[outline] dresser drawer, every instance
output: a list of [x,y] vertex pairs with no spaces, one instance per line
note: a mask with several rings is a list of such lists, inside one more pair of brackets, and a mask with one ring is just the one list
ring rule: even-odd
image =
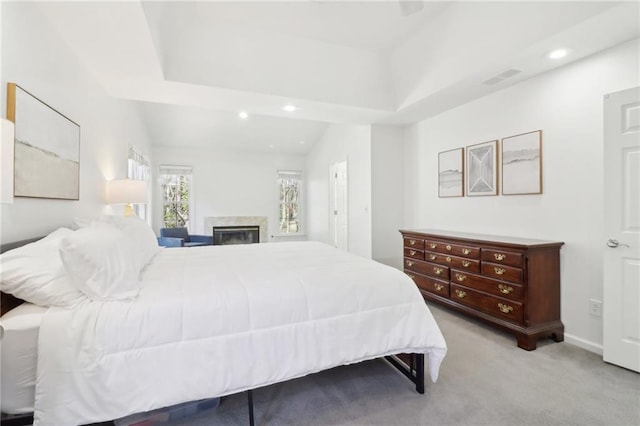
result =
[[427,251],[425,254],[425,260],[432,262],[437,263],[454,268],[456,268],[473,272],[480,272],[480,262],[477,260],[468,259],[455,256],[436,253]]
[[482,262],[488,262],[522,268],[524,264],[524,253],[520,252],[516,252],[500,250],[488,249],[482,249],[481,258]]
[[407,275],[413,279],[419,289],[427,291],[438,295],[444,297],[449,298],[449,284],[448,282],[421,275],[408,272]]
[[476,247],[463,245],[453,244],[446,242],[426,239],[425,242],[425,250],[454,255],[471,259],[480,259],[480,248]]
[[452,282],[461,285],[513,300],[518,301],[522,301],[524,296],[524,288],[520,285],[499,281],[468,273],[467,271],[462,271],[451,269],[450,273]]
[[522,323],[523,319],[523,305],[518,302],[488,295],[488,294],[475,291],[472,289],[451,283],[450,290],[450,298],[461,304],[474,308],[496,317],[515,322]]
[[522,269],[483,261],[481,264],[481,270],[482,274],[488,277],[495,278],[500,280],[523,284],[523,271]]
[[404,243],[404,247],[414,248],[416,249],[423,250],[424,248],[424,240],[410,237],[404,237],[403,239]]
[[410,259],[405,259],[404,264],[406,270],[417,272],[417,273],[430,276],[444,280],[449,280],[449,268],[445,266],[437,264]]
[[404,256],[407,257],[420,260],[424,260],[424,251],[418,249],[406,247],[404,249]]

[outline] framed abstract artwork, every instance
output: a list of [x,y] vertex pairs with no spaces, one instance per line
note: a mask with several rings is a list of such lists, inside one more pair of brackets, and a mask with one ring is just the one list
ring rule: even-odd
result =
[[495,140],[473,145],[466,147],[466,196],[489,196],[498,194],[497,163],[497,157],[498,153],[497,149],[498,141]]
[[502,195],[530,194],[542,194],[542,149],[541,145],[542,141],[542,131],[538,130],[518,135],[503,138],[501,143],[502,179]]
[[460,197],[464,196],[464,147],[438,153],[438,196],[442,198],[447,197]]
[[15,124],[14,167],[14,196],[73,200],[79,200],[80,135],[80,126],[62,114],[14,83],[8,83],[7,92],[7,118]]

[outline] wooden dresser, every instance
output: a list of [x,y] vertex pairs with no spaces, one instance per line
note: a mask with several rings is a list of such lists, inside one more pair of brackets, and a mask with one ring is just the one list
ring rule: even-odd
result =
[[530,239],[504,237],[424,229],[426,230],[403,230],[404,270],[415,282],[425,299],[439,303],[514,333],[519,347],[528,350],[535,350],[539,338],[552,337],[557,343],[564,340],[564,327],[560,319],[560,249],[563,243]]

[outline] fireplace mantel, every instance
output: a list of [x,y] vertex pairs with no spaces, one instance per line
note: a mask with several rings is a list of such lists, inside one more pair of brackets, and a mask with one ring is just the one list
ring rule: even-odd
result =
[[204,227],[206,235],[213,235],[213,226],[259,226],[260,230],[260,243],[267,242],[269,241],[268,236],[267,217],[261,216],[229,216],[225,217],[204,217]]

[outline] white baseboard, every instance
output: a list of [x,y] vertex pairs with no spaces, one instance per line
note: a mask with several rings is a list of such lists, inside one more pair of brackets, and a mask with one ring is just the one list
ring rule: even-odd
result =
[[603,355],[603,346],[587,340],[565,333],[564,336],[565,342],[569,343],[582,348],[591,352],[601,355]]

